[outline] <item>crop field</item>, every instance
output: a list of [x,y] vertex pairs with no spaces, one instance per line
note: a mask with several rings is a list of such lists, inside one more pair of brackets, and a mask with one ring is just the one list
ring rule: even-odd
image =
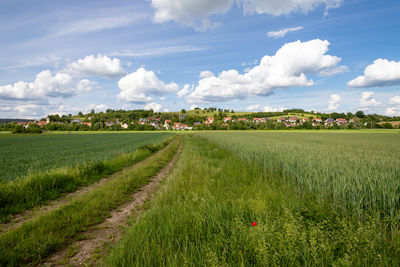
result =
[[[138,266],[398,266],[400,262],[400,137],[399,131],[381,130],[377,131],[202,131],[171,135],[158,135],[143,132],[143,140],[150,140],[156,144],[131,153],[128,160],[124,160],[124,169],[106,178],[104,183],[94,187],[80,180],[87,178],[79,171],[70,173],[66,179],[74,179],[71,175],[78,174],[82,176],[77,184],[85,188],[85,193],[72,197],[55,208],[46,206],[46,199],[56,199],[51,197],[38,201],[14,203],[14,199],[30,199],[23,194],[35,195],[35,188],[41,189],[51,177],[52,173],[37,180],[40,186],[32,187],[31,192],[17,189],[17,181],[0,195],[8,195],[9,210],[5,210],[4,214],[14,214],[10,209],[18,207],[17,213],[30,208],[44,206],[45,211],[36,213],[21,224],[13,217],[0,228],[0,265],[42,264],[47,265]],[[81,145],[91,138],[101,140],[96,134],[76,135]],[[116,134],[114,142],[129,143],[129,134]],[[117,163],[125,158],[118,158],[105,162],[104,167]],[[164,180],[160,185],[152,184],[160,174]],[[31,188],[21,182],[21,188]],[[127,211],[127,203],[134,208]],[[114,134],[102,134],[106,138]],[[99,148],[99,155],[105,151]],[[100,176],[108,174],[100,171]]]
[[55,134],[33,135],[18,135],[8,134],[0,135],[0,181],[7,181],[24,176],[30,173],[41,172],[56,168],[67,166],[74,166],[79,163],[100,161],[114,158],[120,154],[130,152],[141,146],[160,142],[171,134],[165,133],[107,133],[105,134]]

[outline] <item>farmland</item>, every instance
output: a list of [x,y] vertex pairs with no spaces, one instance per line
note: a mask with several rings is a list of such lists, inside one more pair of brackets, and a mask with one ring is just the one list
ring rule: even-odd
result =
[[34,135],[20,135],[4,134],[0,135],[0,182],[12,180],[16,178],[25,176],[29,173],[41,172],[56,168],[67,166],[74,166],[79,163],[88,162],[93,162],[111,159],[120,154],[130,152],[141,146],[160,142],[168,136],[168,133],[129,133],[123,134],[111,133],[105,134],[56,134]]
[[[400,192],[400,138],[398,130],[348,131],[199,131],[175,135],[153,149],[133,152],[135,165],[106,179],[104,184],[70,200],[56,209],[52,209],[0,234],[0,264],[9,265],[32,263],[80,264],[114,266],[247,266],[286,265],[294,266],[313,265],[368,265],[395,266],[400,264],[399,198]],[[137,193],[175,157],[177,159],[164,181],[141,206],[127,213],[123,220],[114,217],[115,210],[124,209],[125,202],[134,201]],[[93,251],[84,251],[93,240],[102,240],[93,246]],[[130,133],[117,134],[124,142]],[[98,135],[76,135],[80,138]],[[148,137],[155,133],[142,133]],[[157,141],[166,139],[166,134]]]

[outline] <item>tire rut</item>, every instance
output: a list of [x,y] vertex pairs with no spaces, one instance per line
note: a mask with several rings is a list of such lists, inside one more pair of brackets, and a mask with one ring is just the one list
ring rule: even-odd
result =
[[147,184],[131,196],[130,200],[116,209],[112,211],[110,217],[100,224],[93,227],[81,235],[86,238],[77,241],[64,250],[55,253],[45,260],[44,266],[96,266],[100,258],[106,253],[107,249],[111,244],[115,244],[122,236],[131,218],[140,215],[143,211],[141,207],[146,201],[151,200],[159,184],[169,173],[177,160],[182,148],[182,142],[176,153],[171,161]]
[[136,166],[145,162],[155,155],[160,153],[168,147],[168,144],[167,146],[153,154],[148,157],[147,158],[123,169],[108,176],[104,177],[88,186],[81,187],[74,191],[70,193],[66,193],[59,198],[51,201],[47,204],[34,209],[27,210],[19,214],[14,215],[10,222],[2,224],[0,222],[0,236],[4,233],[8,231],[16,228],[27,222],[32,220],[36,217],[48,212],[50,212],[59,208],[63,205],[78,197],[83,195],[93,190],[102,186],[109,181],[136,167]]

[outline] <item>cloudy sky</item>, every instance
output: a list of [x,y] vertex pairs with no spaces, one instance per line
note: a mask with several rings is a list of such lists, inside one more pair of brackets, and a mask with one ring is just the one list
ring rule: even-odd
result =
[[300,108],[325,112],[363,110],[367,112],[400,116],[400,2],[395,0],[203,0],[120,0],[66,1],[2,0],[0,4],[0,118],[37,118],[56,113],[63,114],[104,110],[108,108],[119,109],[153,109],[157,111],[168,111],[213,106],[238,110],[265,111],[277,111],[284,108]]

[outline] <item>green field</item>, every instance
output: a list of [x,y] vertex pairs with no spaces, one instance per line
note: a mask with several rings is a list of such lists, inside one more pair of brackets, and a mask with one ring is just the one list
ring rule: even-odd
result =
[[[120,229],[120,240],[111,235],[109,240],[95,249],[92,256],[93,265],[116,266],[394,266],[400,265],[400,135],[399,130],[344,130],[332,131],[312,130],[284,131],[212,131],[182,132],[159,144],[114,158],[99,165],[88,165],[89,179],[85,175],[86,171],[68,170],[66,175],[61,171],[30,178],[16,180],[0,191],[0,205],[9,203],[4,210],[4,222],[11,215],[39,205],[45,205],[47,200],[57,198],[69,188],[68,182],[75,180],[73,190],[80,186],[87,186],[98,178],[127,166],[128,171],[116,174],[103,185],[67,202],[58,209],[41,214],[17,228],[0,233],[0,265],[41,264],[47,256],[66,248],[77,252],[82,235],[90,240],[91,229],[95,228],[130,198],[132,193],[138,191],[174,157],[182,142],[182,149],[172,170],[155,192],[155,196],[147,200],[139,215],[132,213],[126,224],[113,226]],[[3,136],[0,140],[11,138],[38,138],[64,140],[71,137],[83,147],[75,151],[89,151],[89,146],[81,145],[90,142],[102,144],[95,153],[100,158],[118,143],[126,144],[141,137],[150,142],[164,140],[169,134],[155,133],[95,134],[26,136]],[[46,187],[53,188],[53,182],[66,185],[48,196]],[[49,151],[60,147],[56,141],[42,151]],[[113,138],[114,146],[106,146],[108,137]],[[67,255],[62,261],[67,264],[69,259]]]
[[184,147],[180,160],[165,186],[160,192],[147,213],[137,221],[107,258],[106,262],[108,266],[261,266],[294,266],[369,265],[394,266],[400,263],[400,234],[398,228],[400,184],[400,137],[398,133],[383,132],[379,133],[353,133],[339,132],[335,133],[299,132],[203,132],[199,134],[185,136]]
[[120,154],[130,152],[141,146],[160,142],[171,134],[167,133],[134,133],[109,133],[105,134],[101,133],[83,134],[54,134],[32,135],[16,135],[8,134],[0,135],[0,181],[7,181],[24,176],[30,173],[41,172],[56,168],[67,166],[72,166],[86,162],[92,162],[105,160],[113,158]]

